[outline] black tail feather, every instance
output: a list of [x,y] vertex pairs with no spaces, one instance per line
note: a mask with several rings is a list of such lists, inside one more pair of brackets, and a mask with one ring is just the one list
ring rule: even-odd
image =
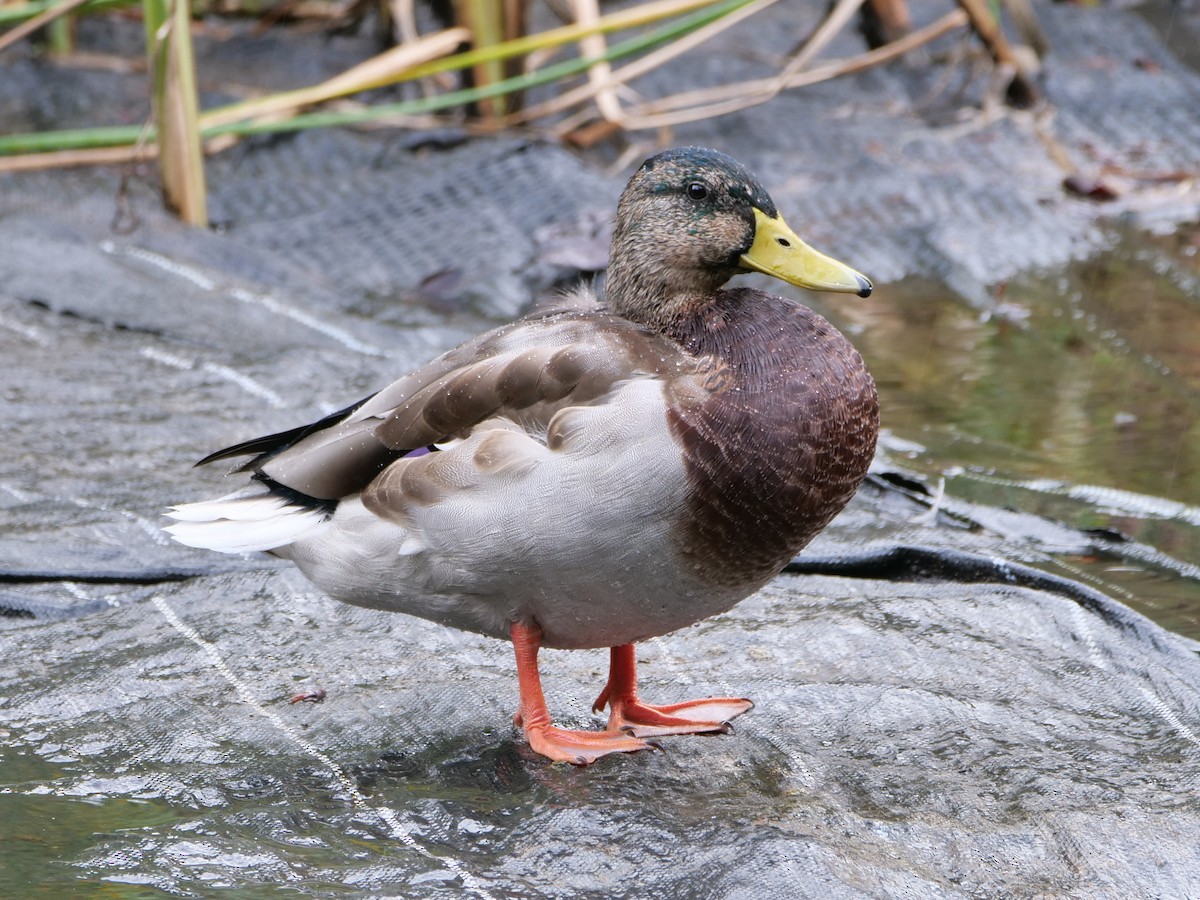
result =
[[353,404],[318,421],[302,426],[277,433],[255,438],[214,452],[195,463],[196,468],[216,461],[254,454],[254,458],[239,467],[234,471],[249,471],[255,469],[262,463],[308,436],[337,424],[343,420],[372,398],[372,394]]

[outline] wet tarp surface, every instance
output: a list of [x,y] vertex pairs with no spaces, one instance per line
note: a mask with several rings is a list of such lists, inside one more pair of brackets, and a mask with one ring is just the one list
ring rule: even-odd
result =
[[[421,621],[334,604],[276,561],[205,554],[170,544],[158,529],[164,504],[210,496],[232,485],[189,465],[208,450],[328,413],[552,291],[560,280],[603,267],[606,221],[625,176],[551,146],[504,139],[466,142],[325,133],[261,143],[210,164],[218,231],[200,234],[171,223],[136,179],[120,196],[114,172],[6,177],[0,186],[0,323],[5,441],[0,467],[0,828],[6,841],[0,890],[50,898],[103,889],[107,895],[426,897],[1188,897],[1200,890],[1200,644],[1163,630],[1092,588],[1029,575],[1050,553],[1122,553],[1104,537],[946,497],[939,511],[888,474],[902,448],[886,441],[873,480],[805,557],[827,565],[782,577],[728,614],[639,647],[644,696],[660,703],[709,693],[751,696],[758,703],[729,736],[665,738],[665,752],[606,759],[585,770],[551,765],[530,753],[510,725],[517,695],[510,647]],[[797,230],[882,280],[918,272],[951,280],[970,302],[988,302],[983,286],[1031,266],[1057,264],[1104,241],[1093,207],[1065,197],[1032,123],[1011,115],[951,128],[908,111],[932,74],[886,70],[781,98],[778,105],[682,130],[678,141],[717,144],[756,168]],[[1151,31],[1127,14],[1045,8],[1057,50],[1049,91],[1061,104],[1055,134],[1116,159],[1153,143],[1164,167],[1198,165],[1200,80],[1163,54]],[[602,652],[543,652],[543,676],[559,723],[587,728],[608,660]],[[1125,204],[1149,222],[1194,215],[1196,196],[1175,191]],[[1085,60],[1116,34],[1125,60],[1153,53],[1162,79],[1134,65],[1116,75]]]
[[[516,672],[506,646],[418,621],[341,606],[317,595],[289,570],[203,578],[72,626],[23,629],[19,662],[2,680],[15,766],[42,772],[15,828],[33,830],[33,812],[94,804],[108,813],[104,830],[85,837],[48,879],[62,884],[78,874],[187,893],[223,886],[283,885],[320,894],[551,896],[779,897],[788,896],[1187,896],[1196,884],[1200,745],[1186,724],[1200,721],[1196,645],[1139,621],[1107,620],[1065,598],[1006,586],[912,585],[824,577],[782,578],[728,615],[642,647],[645,695],[673,700],[707,692],[746,694],[758,703],[729,737],[665,739],[666,751],[605,760],[586,770],[545,764],[511,734]],[[604,680],[604,653],[562,652],[542,655],[547,692],[561,722],[587,727],[587,707]],[[325,702],[288,704],[289,696],[321,688]]]

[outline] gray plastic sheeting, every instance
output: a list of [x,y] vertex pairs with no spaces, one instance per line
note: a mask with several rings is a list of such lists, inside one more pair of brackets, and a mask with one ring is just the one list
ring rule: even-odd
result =
[[[712,692],[751,696],[758,704],[728,737],[667,739],[667,752],[604,760],[585,771],[549,765],[532,755],[510,726],[517,695],[510,647],[407,618],[340,606],[320,596],[286,565],[199,552],[166,543],[158,529],[163,504],[221,491],[219,473],[188,469],[199,453],[250,435],[295,424],[364,393],[459,336],[455,328],[404,328],[322,310],[320,292],[286,293],[238,275],[238,249],[215,236],[161,233],[145,241],[98,239],[83,225],[13,216],[2,219],[7,291],[0,309],[10,440],[0,481],[9,526],[0,530],[0,605],[9,610],[0,681],[7,819],[17,835],[43,835],[48,815],[58,824],[35,871],[51,883],[121,881],[195,896],[221,887],[288,886],[315,896],[1051,896],[1188,896],[1199,873],[1200,647],[1114,604],[1089,607],[1057,594],[997,584],[911,583],[787,575],[725,616],[641,647],[645,696],[666,701]],[[1091,553],[1092,538],[1018,513],[955,505],[956,519],[933,520],[906,496],[871,486],[811,551],[830,558],[906,540],[1007,559],[1046,560],[1046,551]],[[552,708],[562,724],[587,727],[607,661],[600,652],[545,652],[543,667]],[[291,695],[321,689],[325,702],[288,704]]]
[[[507,646],[411,619],[341,606],[314,593],[291,571],[274,569],[155,590],[151,598],[83,621],[23,629],[1,680],[10,753],[34,755],[55,769],[37,788],[65,801],[110,809],[108,826],[61,863],[82,877],[145,884],[187,894],[221,886],[285,885],[315,895],[770,897],[797,896],[1188,896],[1196,885],[1200,741],[1186,723],[1200,722],[1200,669],[1194,644],[1129,615],[1114,623],[1054,595],[1000,586],[906,585],[848,579],[783,577],[730,614],[640,648],[645,695],[666,700],[713,692],[751,695],[758,704],[728,737],[666,739],[666,752],[606,759],[586,770],[545,764],[511,734],[516,672]],[[604,653],[558,651],[543,655],[547,693],[561,723],[587,727],[589,703],[603,682]],[[328,693],[323,704],[287,703],[289,695],[319,689]]]
[[[1047,552],[1093,553],[1097,539],[1023,514],[947,501],[957,516],[931,517],[907,495],[872,483],[809,553],[836,561],[905,543],[969,551],[995,567],[994,583],[785,576],[726,615],[640,647],[645,696],[663,702],[711,692],[751,696],[758,704],[729,736],[665,738],[666,752],[606,759],[585,770],[546,764],[512,730],[516,676],[509,646],[415,620],[341,606],[320,596],[291,569],[261,558],[224,557],[170,545],[159,530],[161,507],[221,491],[219,472],[188,469],[205,451],[330,412],[529,302],[595,254],[621,182],[554,148],[499,140],[416,154],[399,141],[321,133],[239,152],[213,163],[214,206],[224,233],[193,233],[168,221],[135,181],[130,199],[142,225],[129,236],[111,231],[117,177],[105,172],[6,179],[0,217],[0,356],[5,360],[0,545],[0,811],[11,834],[5,857],[52,896],[87,884],[201,896],[229,888],[256,895],[470,897],[823,897],[1194,896],[1200,887],[1200,644],[1166,632],[1112,601],[1025,587],[1005,574],[1005,558],[1047,564]],[[1031,264],[1058,262],[1101,241],[1090,206],[1060,197],[1056,174],[1019,118],[950,133],[888,111],[922,76],[878,72],[682,133],[679,140],[718,144],[756,167],[798,230],[882,279],[926,266],[972,290]],[[1196,165],[1196,121],[1165,116],[1197,82],[1163,59],[1170,73],[1139,107],[1108,74],[1061,68],[1065,128],[1094,147],[1140,128],[1174,166]],[[551,707],[563,725],[600,724],[588,711],[605,675],[603,652],[546,652],[542,664]],[[1081,59],[1096,18],[1064,8],[1049,15],[1065,60]],[[985,147],[992,169],[991,199],[962,204]],[[1083,107],[1107,89],[1106,124],[1085,134]],[[1116,16],[1131,53],[1155,45],[1147,29]],[[792,137],[764,126],[772,117],[809,123]],[[325,702],[289,704],[292,695],[320,690]],[[843,119],[845,97],[857,97],[858,115]]]

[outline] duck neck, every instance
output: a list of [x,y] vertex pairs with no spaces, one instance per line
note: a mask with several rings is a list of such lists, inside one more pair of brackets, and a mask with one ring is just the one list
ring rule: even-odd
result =
[[669,333],[675,323],[694,317],[711,304],[715,295],[737,270],[722,267],[681,265],[663,252],[664,248],[652,239],[645,240],[618,228],[613,238],[605,290],[607,307],[613,312],[661,333]]

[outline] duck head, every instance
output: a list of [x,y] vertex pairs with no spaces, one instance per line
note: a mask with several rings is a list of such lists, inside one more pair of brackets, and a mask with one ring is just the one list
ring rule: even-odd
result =
[[755,270],[808,289],[869,295],[873,285],[864,275],[808,246],[787,226],[764,187],[744,166],[723,153],[703,148],[678,148],[649,158],[631,178],[620,199],[612,242],[606,292],[610,309],[648,325],[681,315],[700,306],[734,275]]

